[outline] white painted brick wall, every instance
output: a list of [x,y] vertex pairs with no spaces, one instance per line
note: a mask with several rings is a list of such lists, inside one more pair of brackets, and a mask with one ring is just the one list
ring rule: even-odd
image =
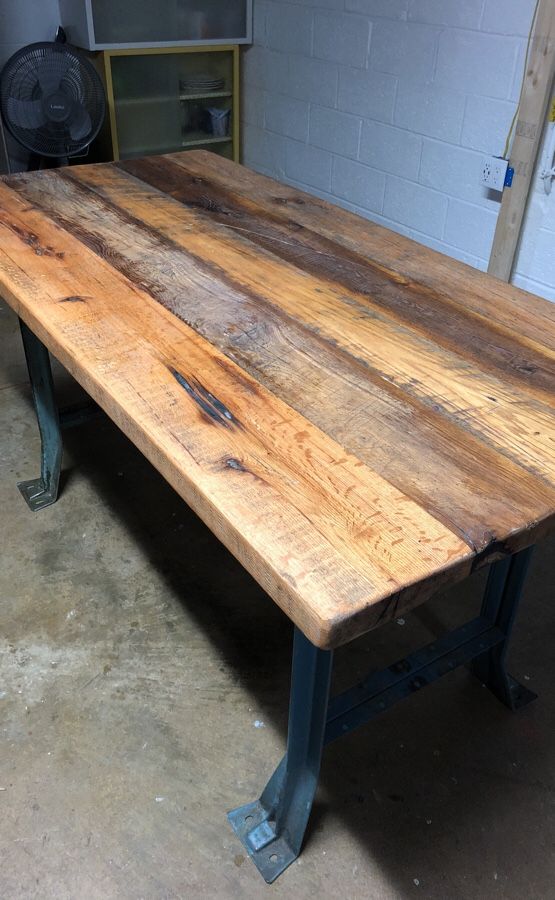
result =
[[491,199],[488,192],[478,181],[483,154],[466,148],[456,146],[424,137],[420,168],[419,181],[429,187],[458,198],[497,209],[499,204],[497,199]]
[[534,4],[531,0],[512,0],[508,2],[504,0],[486,0],[481,26],[481,31],[499,33],[500,29],[499,23],[502,22],[502,33],[509,35],[513,34],[523,37],[527,37],[529,33],[531,17]]
[[369,19],[347,13],[335,14],[314,10],[314,35],[313,56],[350,66],[365,67],[368,56],[369,42],[371,27]]
[[417,181],[421,162],[422,138],[418,135],[410,133],[402,129],[375,122],[364,122],[361,140],[360,159],[367,164],[372,166],[381,171],[406,177]]
[[439,25],[449,25],[469,29],[479,29],[483,5],[483,0],[464,0],[458,3],[451,3],[444,0],[411,0],[408,15],[408,20]]
[[311,55],[312,45],[313,17],[312,10],[278,2],[269,2],[267,6],[266,23],[267,46],[278,51],[291,52],[307,55]]
[[386,179],[384,174],[357,162],[337,156],[333,160],[332,183],[332,194],[358,206],[377,212],[382,211]]
[[316,104],[334,108],[336,104],[338,79],[337,67],[330,66],[328,62],[319,59],[296,56],[291,56],[288,61],[288,92],[291,96],[309,101]]
[[60,19],[58,0],[1,0],[0,7],[0,51],[2,62],[20,47],[29,43],[54,39],[55,31]]
[[401,178],[391,177],[387,179],[384,201],[383,213],[386,218],[426,233],[433,237],[441,238],[443,234],[448,204],[448,199],[439,192],[430,190]]
[[484,243],[490,244],[493,239],[497,217],[497,213],[493,210],[481,208],[473,204],[449,198],[449,204],[443,237],[447,242],[460,249],[472,251],[475,255],[480,256]]
[[271,105],[266,109],[265,126],[270,131],[306,142],[308,135],[310,105],[306,102],[282,95],[276,95]]
[[392,22],[382,19],[375,22],[373,29],[368,63],[370,68],[397,76],[402,80],[425,82],[433,78],[437,52],[437,42],[440,31],[427,25],[401,22]]
[[493,99],[477,95],[467,97],[460,143],[466,147],[489,154],[493,148],[494,152],[501,154],[503,150],[499,138],[506,132],[514,112],[515,104],[508,101]]
[[361,118],[352,115],[318,106],[312,106],[310,117],[310,143],[316,147],[328,150],[340,156],[357,158],[359,152],[361,125]]
[[344,67],[340,67],[337,105],[339,109],[375,121],[392,122],[397,88],[397,79],[393,76],[383,73]]
[[[487,265],[500,199],[479,185],[480,164],[484,154],[501,154],[519,93],[527,37],[536,0],[254,0],[255,44],[244,53],[244,161],[255,168],[306,189],[484,270]],[[555,300],[555,190],[548,199],[537,179],[522,243],[514,282]]]
[[285,162],[285,174],[294,182],[328,191],[331,191],[331,177],[332,157],[330,153],[306,144],[288,141],[286,145]]
[[386,17],[392,19],[406,19],[409,0],[346,0],[345,5],[346,10],[366,14],[371,17]]
[[408,81],[399,85],[394,115],[395,124],[414,133],[431,136],[455,144],[459,142],[464,114],[466,97],[462,92],[446,90],[435,85],[412,84]]
[[519,38],[492,35],[459,29],[445,29],[440,34],[435,79],[438,84],[456,90],[463,88],[469,93],[501,98],[507,97],[508,89],[513,77],[519,45]]
[[543,183],[536,172],[533,190],[528,206],[513,282],[519,286],[555,301],[555,189],[548,196],[544,190]]

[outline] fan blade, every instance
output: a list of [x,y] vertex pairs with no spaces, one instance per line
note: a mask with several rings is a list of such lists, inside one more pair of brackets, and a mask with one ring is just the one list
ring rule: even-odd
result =
[[43,96],[49,96],[59,90],[61,82],[71,65],[70,60],[66,54],[61,53],[52,53],[38,64],[36,70],[36,76],[40,86]]
[[7,99],[7,113],[8,117],[14,125],[27,129],[33,129],[41,127],[47,121],[43,109],[42,101],[38,100],[32,101],[25,101],[10,97]]
[[70,123],[69,128],[71,139],[77,142],[89,134],[92,126],[90,116],[86,109],[81,104],[76,104],[74,117]]

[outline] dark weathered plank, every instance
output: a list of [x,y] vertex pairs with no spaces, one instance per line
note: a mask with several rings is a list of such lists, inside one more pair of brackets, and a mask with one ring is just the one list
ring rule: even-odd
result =
[[[497,283],[413,244],[345,213],[232,165],[219,169],[207,153],[192,154],[12,177],[0,191],[0,282],[2,292],[310,638],[322,646],[334,646],[428,597],[440,585],[464,576],[475,564],[527,545],[554,526],[555,504],[553,393],[555,317],[548,304],[509,288],[500,296]],[[509,325],[521,308],[523,328]]]
[[[451,526],[480,550],[499,539],[489,528],[494,503],[504,533],[510,533],[524,512],[532,516],[542,498],[549,502],[549,485],[542,485],[518,469],[531,446],[526,429],[520,427],[511,444],[507,444],[506,405],[514,407],[515,401],[533,403],[537,411],[533,427],[552,414],[540,402],[507,390],[503,383],[483,374],[477,386],[475,370],[462,359],[374,311],[369,314],[351,294],[348,299],[354,315],[354,330],[344,313],[346,301],[330,292],[325,281],[299,281],[297,271],[245,245],[247,238],[219,234],[203,229],[198,219],[164,197],[144,193],[143,184],[123,184],[119,173],[89,168],[60,182],[58,175],[17,189],[55,218],[130,277],[148,285],[149,292],[262,381],[283,399]],[[99,182],[107,203],[83,193],[73,183],[75,179]],[[518,508],[510,510],[498,500],[516,480]],[[156,230],[141,223],[156,203]],[[472,479],[472,490],[459,491],[460,472]],[[402,455],[390,453],[402,436],[404,451]],[[534,472],[535,456],[529,452],[524,464]],[[220,302],[222,280],[226,290],[226,304]],[[481,443],[472,432],[481,427]],[[113,240],[117,233],[117,259]],[[244,276],[248,259],[248,285]],[[322,396],[324,370],[326,396]]]
[[555,351],[554,310],[552,304],[487,275],[475,269],[427,248],[405,237],[298,190],[205,153],[175,154],[166,157],[210,190],[212,186],[222,188],[241,199],[250,208],[285,223],[289,222],[293,233],[308,229],[333,242],[338,253],[343,247],[363,256],[392,280],[409,291],[413,283],[420,294],[427,292],[434,302],[462,304],[467,312],[476,312],[489,323],[505,327],[507,333],[515,332],[515,316],[518,316],[518,337],[524,346],[535,345]]
[[404,278],[368,257],[302,225],[291,215],[284,216],[282,203],[277,205],[281,215],[257,205],[206,179],[201,180],[194,175],[185,177],[183,167],[169,158],[147,158],[119,163],[118,167],[202,214],[205,220],[235,230],[237,239],[242,237],[319,279],[339,285],[347,294],[357,295],[362,313],[370,307],[395,316],[399,321],[458,354],[464,348],[465,356],[481,368],[492,367],[501,377],[521,383],[524,374],[535,388],[544,389],[549,400],[554,403],[555,369],[552,357],[543,353],[541,347],[524,347],[511,326],[502,331],[486,318],[480,322],[459,300],[452,302],[441,290],[431,291],[420,282]]

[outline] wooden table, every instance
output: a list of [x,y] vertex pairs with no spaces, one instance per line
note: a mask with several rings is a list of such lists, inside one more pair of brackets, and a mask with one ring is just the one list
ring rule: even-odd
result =
[[[266,879],[271,882],[299,852],[319,772],[323,744],[373,717],[376,713],[459,664],[474,659],[475,672],[512,709],[532,696],[505,673],[504,658],[530,546],[555,527],[554,395],[555,307],[322,201],[201,151],[110,164],[74,167],[6,177],[0,183],[0,293],[20,317],[42,437],[42,477],[20,487],[33,509],[55,501],[61,460],[61,420],[54,400],[47,350],[51,350],[296,624],[288,751],[259,800],[230,814],[231,823]],[[332,649],[420,604],[437,591],[493,562],[480,617],[328,703]]]

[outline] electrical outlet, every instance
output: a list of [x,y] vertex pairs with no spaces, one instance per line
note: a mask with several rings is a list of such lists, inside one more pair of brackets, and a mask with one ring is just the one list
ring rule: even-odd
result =
[[482,184],[492,189],[499,191],[503,191],[508,167],[508,160],[499,157],[492,156],[484,158],[482,163],[481,178]]

